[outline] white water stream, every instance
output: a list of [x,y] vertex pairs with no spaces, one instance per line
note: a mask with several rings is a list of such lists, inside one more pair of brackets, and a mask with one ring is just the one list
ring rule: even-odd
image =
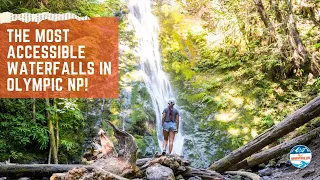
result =
[[[133,26],[136,32],[136,36],[138,39],[138,51],[140,58],[140,64],[141,70],[140,70],[148,92],[152,100],[152,104],[156,115],[157,132],[158,142],[162,152],[163,141],[163,137],[162,126],[161,121],[162,111],[167,107],[169,99],[175,99],[172,90],[170,83],[166,74],[162,69],[158,38],[159,25],[157,19],[152,13],[151,0],[129,0],[128,6],[130,11],[129,12],[129,19]],[[179,133],[175,137],[174,145],[173,149],[173,153],[181,155],[184,141],[184,137],[182,133],[182,119],[180,115],[180,122]],[[179,109],[176,104],[174,108]]]

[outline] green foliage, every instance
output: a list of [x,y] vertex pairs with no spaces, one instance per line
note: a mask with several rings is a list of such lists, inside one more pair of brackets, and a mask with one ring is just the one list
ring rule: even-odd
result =
[[317,87],[320,87],[320,77],[318,78],[317,78],[316,82],[313,84]]
[[[34,116],[32,108],[34,100],[30,99],[0,99],[0,162],[10,158],[20,162],[30,162],[36,159],[45,163],[49,149],[49,138],[46,114],[46,109],[50,112],[52,121],[55,125],[58,121],[59,126],[55,127],[55,131],[59,130],[60,141],[59,154],[60,163],[68,163],[71,161],[79,161],[83,148],[85,139],[92,136],[92,134],[96,135],[92,128],[95,124],[96,117],[87,114],[88,106],[96,106],[92,100],[88,99],[55,99],[56,106],[45,107],[45,99],[36,99],[35,103],[36,111]],[[4,0],[0,2],[0,12],[25,13],[23,12],[36,13],[46,12],[57,13],[63,13],[70,12],[82,16],[96,17],[97,16],[116,16],[120,21],[120,40],[127,36],[128,32],[123,31],[125,24],[122,20],[126,12],[125,3],[114,0],[106,0],[102,2],[94,0],[76,0],[72,1],[68,0],[28,0],[24,1],[16,0]],[[110,107],[111,115],[111,120],[117,121],[118,126],[120,122],[119,119],[120,101],[113,100]],[[23,155],[30,153],[29,159]],[[32,156],[34,155],[39,155],[42,157]]]
[[133,112],[130,115],[130,117],[131,121],[127,123],[129,123],[127,131],[133,134],[141,135],[145,135],[147,130],[145,126],[146,125],[147,117],[148,117],[146,113],[144,111],[142,107],[138,105],[136,105],[132,108]]
[[[35,119],[32,118],[31,105],[33,100],[13,99],[0,99],[0,110],[1,108],[0,119],[1,119],[0,126],[1,131],[0,133],[0,137],[4,140],[2,148],[6,148],[1,151],[7,151],[13,148],[17,148],[25,146],[35,141],[39,143],[41,149],[45,148],[48,143],[47,130],[46,126],[46,122],[43,115],[44,111],[42,110],[38,111]],[[37,102],[38,107],[45,108],[41,102]]]
[[119,116],[120,110],[120,104],[119,100],[115,99],[113,101],[112,99],[112,103],[111,101],[109,112],[110,110],[111,114],[109,118],[110,118],[110,122],[111,120],[116,126],[120,126]]
[[[0,3],[0,12],[9,11],[15,13],[21,13],[25,12],[34,13],[48,12],[55,13],[62,13],[71,12],[76,14],[80,16],[87,16],[91,17],[96,16],[114,16],[119,8],[123,7],[123,3],[113,0],[108,0],[103,3],[99,3],[95,0],[76,0],[72,1],[68,0],[52,0],[48,1],[38,0],[27,0],[23,1],[17,0],[5,0]],[[107,6],[109,8],[104,8]]]
[[274,125],[274,121],[272,117],[271,116],[267,116],[263,118],[262,118],[261,122],[259,126],[261,126],[261,129],[266,129],[270,128]]
[[[80,135],[85,125],[83,115],[81,111],[78,107],[82,102],[81,100],[73,99],[56,99],[57,107],[52,106],[47,108],[43,99],[36,99],[35,101],[32,99],[0,99],[0,116],[1,120],[0,125],[0,135],[1,139],[0,152],[8,153],[10,158],[17,160],[25,158],[20,154],[24,152],[41,151],[48,151],[49,145],[49,138],[47,122],[45,116],[46,110],[49,110],[54,122],[58,121],[59,125],[61,149],[61,154],[71,154],[79,156],[81,149],[80,143],[84,141],[84,137]],[[35,103],[35,110],[36,113],[33,119],[33,103]],[[79,134],[76,139],[74,134]],[[33,145],[33,149],[29,147]]]
[[127,131],[134,135],[140,135],[138,136],[154,134],[152,133],[155,132],[147,128],[147,124],[152,122],[152,121],[154,117],[153,110],[152,111],[144,106],[145,103],[150,102],[150,98],[146,88],[139,88],[139,84],[135,84],[133,87],[131,97],[131,104],[132,104],[130,116],[130,121],[126,122],[126,127]]
[[[172,82],[179,95],[179,103],[199,120],[184,126],[184,130],[189,133],[193,133],[194,129],[189,127],[199,126],[200,130],[208,132],[228,132],[225,141],[229,143],[219,145],[222,149],[219,156],[223,155],[225,150],[234,149],[244,144],[258,134],[271,127],[307,101],[320,92],[320,82],[319,78],[310,86],[306,85],[307,70],[303,69],[300,76],[294,75],[295,64],[291,47],[286,41],[287,36],[281,26],[277,31],[282,47],[270,40],[262,22],[256,14],[252,15],[257,9],[252,1],[205,1],[191,0],[174,7],[169,7],[165,5],[159,5],[155,11],[160,20],[161,27],[160,38],[161,50],[163,57],[163,64],[165,71],[169,73]],[[299,34],[311,52],[320,47],[319,42],[316,41],[318,27],[310,26],[306,33]],[[274,13],[266,5],[269,16]],[[213,141],[220,141],[215,134]],[[281,11],[288,11],[284,7],[280,6]],[[299,26],[299,31],[306,27]],[[245,6],[247,10],[240,10]],[[182,12],[178,16],[177,12]]]
[[20,158],[24,155],[20,152],[12,151],[10,153],[10,158],[14,159],[15,160]]
[[147,146],[147,145],[143,136],[136,135],[135,137],[138,148],[138,156],[142,156],[143,158],[142,154],[144,154],[146,150]]
[[320,43],[318,43],[313,46],[318,49],[320,48]]

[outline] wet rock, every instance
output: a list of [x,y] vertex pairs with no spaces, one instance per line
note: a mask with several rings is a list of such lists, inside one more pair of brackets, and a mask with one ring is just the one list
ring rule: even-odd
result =
[[294,172],[295,175],[298,175],[301,171],[303,169],[296,169]]
[[147,168],[146,172],[146,176],[148,180],[173,180],[175,179],[173,171],[169,168],[165,166],[163,166],[159,164],[155,164],[152,166]]
[[279,159],[275,166],[278,168],[289,166],[291,165],[290,161],[288,159],[287,154],[283,155],[280,159],[280,161]]
[[271,176],[272,174],[272,169],[269,167],[266,168],[258,171],[258,172],[260,176]]
[[171,156],[162,156],[158,158],[155,158],[151,160],[144,164],[141,168],[142,169],[149,167],[151,165],[156,164],[160,164],[164,166],[168,167],[174,171],[176,175],[177,174],[182,174],[180,173],[186,171],[186,164],[189,164],[189,161],[187,161],[178,156],[174,155],[169,155]]
[[145,155],[145,157],[152,157],[153,155],[153,153],[151,152],[146,152]]
[[266,168],[266,166],[263,162],[262,164],[260,164],[259,163],[258,168],[262,169]]
[[225,180],[231,180],[231,177],[233,177],[229,174],[225,175],[223,175]]
[[275,167],[277,163],[276,162],[275,160],[270,160],[266,167]]
[[238,175],[235,175],[231,177],[231,180],[242,180],[242,176]]
[[197,176],[193,177],[191,177],[187,180],[201,180],[201,178]]
[[190,161],[185,159],[182,159],[181,165],[182,164],[184,166],[189,166],[190,165]]
[[22,177],[22,178],[17,179],[19,180],[30,180],[30,178],[26,177]]
[[183,176],[180,174],[177,176],[176,175],[176,180],[184,180]]
[[155,158],[161,157],[162,155],[162,153],[160,152],[156,152],[154,155]]
[[183,172],[183,166],[180,166],[179,162],[175,161],[171,163],[166,163],[164,164],[169,165],[170,168],[174,170],[178,170],[179,172]]
[[304,178],[305,178],[315,173],[315,169],[313,168],[314,169],[310,169],[305,172],[304,173],[302,176]]
[[264,176],[263,175],[262,180],[272,180],[272,178],[268,176]]
[[180,166],[177,168],[177,172],[185,172],[186,171],[186,167],[184,166]]

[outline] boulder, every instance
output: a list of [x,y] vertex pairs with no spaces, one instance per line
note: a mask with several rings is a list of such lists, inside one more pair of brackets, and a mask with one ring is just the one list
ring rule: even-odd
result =
[[272,174],[272,169],[269,167],[266,168],[258,171],[258,172],[260,176],[271,176]]
[[262,180],[272,180],[272,178],[268,176],[264,176],[263,175]]
[[180,174],[174,178],[177,180],[185,180],[181,174]]
[[231,177],[231,180],[242,180],[242,176],[238,175],[235,175]]
[[197,176],[193,177],[191,177],[187,180],[201,180],[201,178]]
[[168,167],[160,165],[160,164],[157,163],[151,166],[146,169],[146,176],[148,180],[175,180],[175,178],[173,170]]

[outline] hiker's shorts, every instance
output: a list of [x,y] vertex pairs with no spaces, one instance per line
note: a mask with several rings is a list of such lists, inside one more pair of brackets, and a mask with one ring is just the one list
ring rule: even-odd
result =
[[177,126],[176,122],[169,121],[165,121],[163,125],[163,130],[168,131],[168,132],[171,131],[177,131],[176,124]]

